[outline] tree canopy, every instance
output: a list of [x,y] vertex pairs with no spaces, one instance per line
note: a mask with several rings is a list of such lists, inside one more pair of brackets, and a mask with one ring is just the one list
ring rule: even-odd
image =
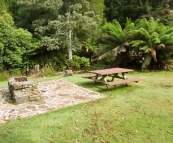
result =
[[[171,44],[172,33],[171,31],[173,15],[171,12],[172,4],[172,0],[166,1],[168,0],[130,0],[126,1],[122,0],[1,0],[0,3],[0,39],[1,37],[0,48],[1,70],[5,69],[9,70],[15,68],[22,68],[26,60],[32,66],[39,63],[43,66],[48,65],[53,65],[58,69],[62,69],[70,64],[74,65],[76,64],[72,57],[75,56],[75,59],[81,58],[81,60],[86,61],[82,56],[89,57],[91,62],[98,56],[103,58],[108,53],[114,55],[114,58],[121,60],[128,61],[126,57],[130,56],[132,50],[147,53],[146,55],[150,58],[150,63],[148,65],[157,61],[157,65],[162,61],[171,57],[171,50],[172,42]],[[170,32],[164,34],[163,29]]]

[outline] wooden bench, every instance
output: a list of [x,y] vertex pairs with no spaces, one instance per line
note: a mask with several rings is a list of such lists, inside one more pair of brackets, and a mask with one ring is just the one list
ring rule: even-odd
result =
[[121,84],[126,84],[132,82],[137,82],[143,79],[137,78],[130,78],[132,79],[121,80],[110,82],[104,82],[104,84],[106,84],[108,90],[108,86],[115,86]]

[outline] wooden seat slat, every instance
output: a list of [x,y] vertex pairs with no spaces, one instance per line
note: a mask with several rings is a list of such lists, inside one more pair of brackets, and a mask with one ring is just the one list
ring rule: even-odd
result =
[[120,80],[112,82],[105,82],[104,84],[111,86],[113,86],[121,84],[126,84],[132,82],[137,82],[143,79],[137,78],[130,78],[132,79]]

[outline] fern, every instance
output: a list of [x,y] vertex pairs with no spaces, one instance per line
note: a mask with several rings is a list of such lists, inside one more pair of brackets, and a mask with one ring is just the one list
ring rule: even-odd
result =
[[127,21],[125,25],[124,32],[127,33],[129,32],[127,31],[131,31],[129,30],[134,29],[134,23],[132,23],[130,19],[127,18]]
[[134,37],[139,37],[140,35],[140,31],[138,30],[131,30],[127,32],[128,37],[130,37],[134,39],[136,38]]
[[146,18],[141,18],[143,19],[137,19],[135,22],[136,27],[135,25],[135,27],[139,29],[139,28],[143,27],[141,28],[148,29],[149,24]]
[[119,23],[117,22],[119,21],[114,20],[113,23],[107,23],[103,26],[102,31],[104,33],[113,37],[114,37],[115,41],[123,42],[122,41],[124,42],[125,40],[125,35],[124,35],[121,27]]
[[148,32],[148,31],[143,28],[140,28],[139,30],[141,35],[144,36],[145,39],[149,39],[150,37],[149,33]]
[[173,45],[173,36],[170,37],[166,39],[165,38],[164,44],[168,46],[169,45]]
[[164,28],[166,29],[160,34],[161,36],[167,34],[173,33],[173,27],[166,27],[168,28]]
[[150,47],[148,45],[144,45],[144,46],[140,48],[140,51],[145,51]]
[[155,45],[160,43],[160,40],[158,34],[159,33],[153,32],[151,36],[151,40],[152,44],[154,44]]
[[142,40],[135,40],[131,42],[130,43],[132,47],[138,47],[142,45],[146,44],[146,42]]
[[169,40],[169,35],[167,34],[168,35],[164,35],[160,37],[160,40],[163,44],[168,38]]
[[165,32],[167,29],[167,28],[164,24],[160,23],[158,26],[158,29],[157,27],[156,32],[160,34]]
[[151,33],[157,30],[158,26],[158,21],[155,21],[153,17],[152,17],[148,20],[149,24],[148,27],[148,31]]

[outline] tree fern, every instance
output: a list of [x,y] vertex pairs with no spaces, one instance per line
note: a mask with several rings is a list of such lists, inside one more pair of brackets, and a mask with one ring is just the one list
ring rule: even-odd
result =
[[168,39],[169,39],[169,34],[165,35],[163,35],[160,37],[160,41],[163,43],[164,42]]
[[119,22],[115,20],[111,23],[107,23],[103,26],[102,31],[104,33],[108,35],[110,35],[114,37],[115,40],[116,38],[116,41],[122,41],[123,40],[124,42],[125,38],[124,34],[122,34],[123,32],[121,27],[119,23],[117,23]]
[[140,31],[140,35],[142,35],[145,39],[149,39],[150,37],[150,33],[149,35],[148,31],[143,28],[140,28],[139,31]]
[[148,29],[149,24],[146,18],[141,18],[143,19],[137,19],[135,22],[135,28],[140,29],[141,27],[145,29]]
[[149,47],[149,45],[145,45],[141,47],[140,50],[140,51],[144,51],[145,52]]
[[162,41],[160,41],[158,33],[154,32],[153,32],[151,36],[151,41],[153,44],[154,45],[158,44]]
[[167,27],[167,29],[166,27],[162,33],[161,32],[159,36],[160,36],[161,39],[163,35],[164,36],[166,36],[164,35],[173,33],[173,27]]
[[149,22],[148,29],[146,29],[150,32],[149,33],[156,31],[158,27],[158,21],[155,21],[153,17],[152,17],[147,21]]
[[167,29],[167,28],[164,24],[160,23],[159,22],[158,28],[157,26],[156,32],[160,34],[163,33],[164,35],[164,33]]
[[173,45],[173,36],[170,37],[166,39],[165,38],[164,44],[168,45],[166,46]]
[[130,42],[131,47],[139,47],[145,44],[146,44],[146,42],[142,40],[134,40]]
[[125,25],[124,32],[127,33],[132,29],[134,29],[134,24],[135,23],[131,22],[131,20],[127,18],[126,20],[127,20],[126,24]]

